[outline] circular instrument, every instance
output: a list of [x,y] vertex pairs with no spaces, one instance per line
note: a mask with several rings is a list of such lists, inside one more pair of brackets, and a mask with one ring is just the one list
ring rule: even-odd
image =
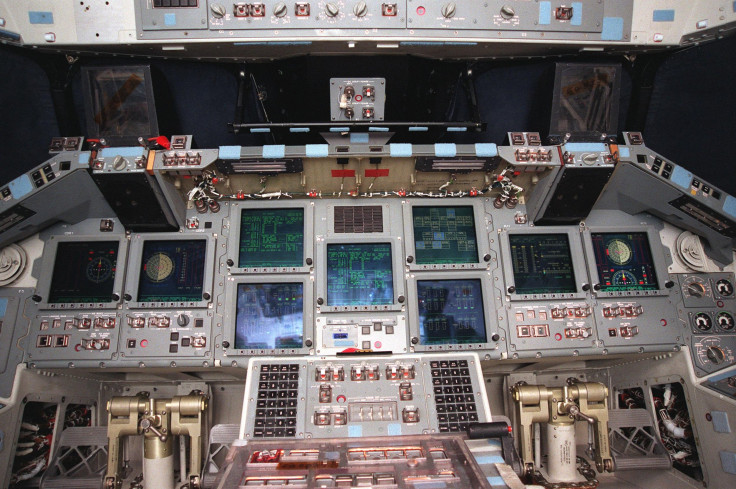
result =
[[112,276],[113,270],[113,264],[107,257],[95,257],[87,264],[86,271],[86,276],[88,280],[94,283],[102,283],[108,280]]
[[629,286],[637,284],[637,279],[635,275],[629,271],[625,270],[620,270],[613,274],[612,281],[614,286]]
[[733,316],[729,312],[721,311],[717,316],[716,320],[718,325],[721,329],[725,331],[729,331],[733,330],[736,323]]
[[165,253],[159,252],[154,254],[146,261],[145,270],[146,276],[153,282],[157,283],[162,282],[168,278],[174,272],[174,261]]
[[626,265],[631,259],[633,254],[631,246],[623,240],[617,239],[612,239],[607,246],[607,252],[610,260],[617,265]]
[[726,297],[732,296],[734,292],[734,288],[732,283],[726,279],[721,279],[716,282],[716,289],[719,295]]
[[701,331],[708,331],[712,328],[713,324],[711,317],[706,313],[700,312],[693,315],[693,323],[696,328]]

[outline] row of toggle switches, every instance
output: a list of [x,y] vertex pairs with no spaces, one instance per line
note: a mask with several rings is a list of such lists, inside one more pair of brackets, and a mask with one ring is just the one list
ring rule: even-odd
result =
[[[318,401],[320,404],[332,403],[332,386],[325,384],[319,386]],[[409,401],[413,399],[413,390],[411,382],[402,382],[399,386],[399,399],[402,401]],[[341,395],[342,396],[338,396],[338,402],[344,402],[345,397]]]
[[608,306],[603,308],[602,311],[603,316],[607,318],[622,317],[636,317],[640,316],[643,312],[643,307],[640,305],[631,305],[627,306]]
[[[350,378],[353,381],[362,381],[367,380],[372,381],[380,379],[380,368],[376,365],[370,365],[366,366],[360,365],[351,367]],[[315,380],[319,382],[335,381],[336,382],[345,380],[345,375],[343,367],[339,366],[332,367],[328,366],[316,367],[315,374]],[[388,365],[386,368],[386,380],[406,380],[415,378],[415,367],[412,365]]]

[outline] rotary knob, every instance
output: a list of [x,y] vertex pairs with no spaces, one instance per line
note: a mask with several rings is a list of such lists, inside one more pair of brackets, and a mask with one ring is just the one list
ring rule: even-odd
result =
[[515,11],[512,6],[507,5],[503,5],[500,11],[501,16],[506,19],[510,19],[516,15]]
[[720,348],[715,346],[709,346],[706,351],[706,355],[709,360],[715,364],[720,364],[724,362],[726,358],[724,351]]
[[280,18],[285,16],[286,15],[288,10],[286,4],[282,2],[279,2],[274,6],[273,11],[273,15]]
[[332,3],[327,3],[325,6],[325,12],[327,16],[332,17],[336,17],[339,13],[339,8],[336,4]]
[[224,6],[220,4],[214,3],[215,4],[211,4],[210,9],[212,13],[215,17],[220,18],[224,17],[226,13],[226,10]]
[[117,156],[116,156],[113,162],[113,168],[117,171],[121,171],[127,167],[127,160],[123,157],[119,155]]
[[456,4],[455,2],[451,2],[444,5],[441,10],[441,14],[446,18],[453,18],[456,12]]
[[355,6],[353,10],[354,14],[358,17],[363,17],[367,14],[368,10],[367,5],[365,1],[359,1]]

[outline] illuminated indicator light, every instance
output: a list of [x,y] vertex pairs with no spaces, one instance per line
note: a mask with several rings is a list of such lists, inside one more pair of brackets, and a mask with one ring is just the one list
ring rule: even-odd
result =
[[140,341],[140,346],[143,348],[147,347],[148,343],[148,340],[144,339]]
[[420,16],[425,14],[426,12],[426,11],[425,7],[421,6],[418,6],[416,10],[417,14],[420,15]]
[[561,341],[562,337],[563,336],[559,333],[557,333],[555,334],[555,338],[557,341]]
[[375,348],[381,348],[382,346],[382,342],[380,341],[376,341],[374,344]]

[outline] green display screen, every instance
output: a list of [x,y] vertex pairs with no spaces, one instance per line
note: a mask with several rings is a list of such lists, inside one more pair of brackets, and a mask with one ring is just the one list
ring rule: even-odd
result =
[[391,245],[387,243],[371,243],[367,244],[327,244],[327,304],[331,306],[366,305],[376,305],[393,304],[393,283]]
[[647,235],[644,231],[632,233],[592,233],[591,236],[600,283],[600,291],[613,292],[638,290],[643,291],[659,289],[656,273]]
[[517,294],[538,294],[571,293],[576,292],[575,279],[568,234],[509,234],[509,240],[514,277],[514,283]]
[[437,264],[478,263],[478,253],[473,206],[437,206],[425,207],[417,206],[412,208],[415,251],[417,264]]
[[287,209],[243,209],[241,213],[239,253],[238,266],[242,268],[282,267],[299,267],[304,265],[304,208],[289,208]]

